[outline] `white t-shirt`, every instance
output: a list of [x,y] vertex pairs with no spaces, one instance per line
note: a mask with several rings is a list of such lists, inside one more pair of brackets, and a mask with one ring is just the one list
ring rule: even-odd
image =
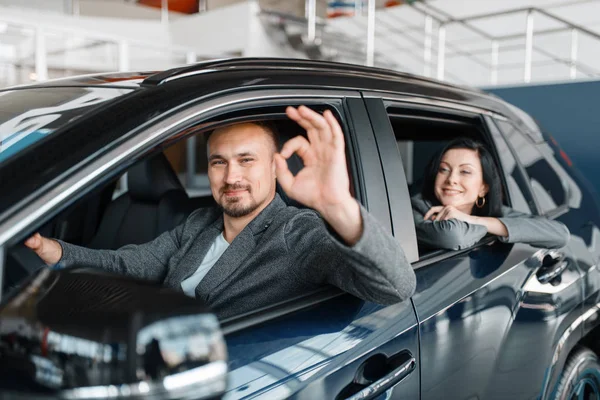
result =
[[181,286],[184,292],[187,296],[195,298],[195,290],[197,286],[229,246],[229,244],[225,239],[222,232],[215,240],[209,249],[197,270],[188,278],[181,282]]

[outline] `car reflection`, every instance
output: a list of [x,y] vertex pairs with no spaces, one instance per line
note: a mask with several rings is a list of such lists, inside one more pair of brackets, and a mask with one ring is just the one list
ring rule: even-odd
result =
[[[256,398],[274,399],[285,398],[298,390],[313,378],[317,378],[353,361],[357,354],[364,354],[375,348],[382,348],[383,343],[389,340],[389,336],[403,334],[407,326],[417,331],[410,301],[387,307],[359,300],[345,294],[315,309],[270,325],[263,330],[258,329],[250,336],[243,334],[226,336],[231,358],[228,391],[224,398],[228,400],[237,399],[252,395]],[[327,387],[322,385],[320,394],[311,392],[313,398],[327,398],[332,396]],[[253,348],[260,348],[263,354],[250,350]],[[281,340],[271,339],[278,334]]]
[[[172,383],[174,378],[214,361],[221,362],[226,359],[226,350],[215,315],[202,312],[193,300],[170,290],[160,289],[131,280],[118,280],[113,277],[42,269],[18,291],[7,299],[0,310],[0,356],[4,360],[0,365],[0,388],[31,393],[52,393],[59,390],[89,388],[104,388],[123,383],[154,382]],[[162,306],[151,300],[159,290]],[[68,292],[71,297],[56,297],[55,291],[62,293]],[[86,317],[91,310],[95,310],[95,320]]]

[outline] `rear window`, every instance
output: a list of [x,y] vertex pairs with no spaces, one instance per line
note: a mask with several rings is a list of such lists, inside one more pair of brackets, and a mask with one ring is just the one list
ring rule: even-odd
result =
[[14,90],[0,91],[0,163],[73,121],[108,101],[131,92],[133,89],[97,87],[47,87],[43,88],[19,89]]

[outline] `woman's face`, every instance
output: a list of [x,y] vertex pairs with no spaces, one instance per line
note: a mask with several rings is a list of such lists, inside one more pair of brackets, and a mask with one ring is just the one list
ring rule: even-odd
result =
[[465,149],[450,149],[444,153],[436,176],[434,192],[441,204],[445,206],[453,206],[459,210],[470,215],[478,197],[484,197],[488,191],[488,187],[483,180],[483,173],[480,158],[478,154],[475,150]]

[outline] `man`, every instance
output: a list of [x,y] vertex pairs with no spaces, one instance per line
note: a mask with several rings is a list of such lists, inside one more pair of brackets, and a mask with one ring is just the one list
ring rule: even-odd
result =
[[[336,286],[360,298],[384,304],[399,302],[411,296],[415,286],[414,273],[397,241],[351,196],[345,157],[344,137],[340,126],[330,110],[321,115],[303,106],[286,109],[287,116],[306,129],[308,139],[298,136],[288,141],[278,154],[274,133],[260,124],[246,123],[232,125],[213,131],[208,142],[209,162],[208,173],[212,194],[220,208],[195,210],[180,226],[143,245],[129,245],[115,251],[88,249],[35,235],[25,242],[49,265],[95,267],[162,283],[193,297],[202,298],[222,318],[274,304],[328,284]],[[288,196],[320,213],[322,219],[313,210],[288,207],[275,192],[277,180]],[[289,171],[286,160],[296,152],[304,161],[304,168],[295,176]]]

